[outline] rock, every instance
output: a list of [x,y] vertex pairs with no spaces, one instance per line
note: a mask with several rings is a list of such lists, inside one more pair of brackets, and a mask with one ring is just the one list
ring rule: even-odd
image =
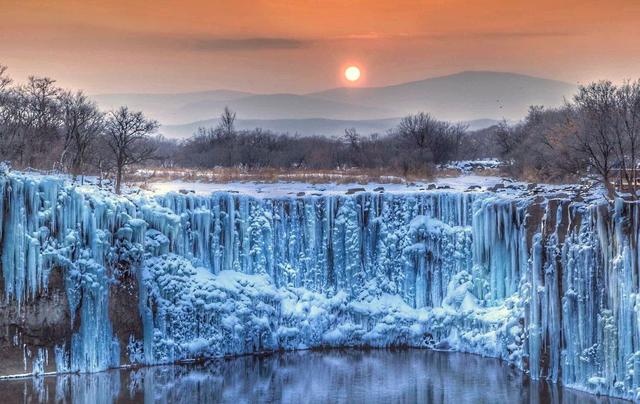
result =
[[444,340],[443,341],[439,341],[439,342],[435,344],[434,348],[438,350],[451,350],[451,347],[448,341]]
[[360,192],[366,192],[366,189],[361,187],[357,188],[351,188],[347,190],[346,194],[349,195],[354,194]]

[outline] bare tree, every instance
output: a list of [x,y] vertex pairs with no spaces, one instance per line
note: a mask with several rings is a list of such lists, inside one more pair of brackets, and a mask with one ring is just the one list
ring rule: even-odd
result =
[[[2,97],[2,96],[8,87],[12,82],[12,80],[7,74],[7,66],[0,64],[0,97]],[[1,102],[1,98],[0,99]]]
[[53,164],[54,160],[55,150],[52,150],[52,146],[57,144],[59,121],[59,113],[57,96],[61,90],[55,85],[55,80],[45,77],[30,76],[26,84],[19,89],[18,98],[18,104],[22,109],[22,118],[23,130],[22,135],[19,139],[19,159],[21,164],[35,165],[39,162],[47,161]]
[[614,188],[612,182],[613,169],[616,164],[624,164],[624,160],[616,161],[617,157],[615,139],[615,116],[616,105],[615,96],[616,90],[614,85],[607,80],[580,87],[578,93],[574,98],[576,120],[578,124],[575,133],[579,150],[587,156],[590,166],[597,172],[606,188],[610,197],[614,196]]
[[505,158],[509,158],[512,152],[516,149],[517,145],[517,137],[516,133],[515,128],[507,123],[505,119],[498,124],[494,135],[494,139],[499,149],[500,157]]
[[13,117],[10,99],[11,99],[10,94],[9,86],[12,82],[11,78],[7,75],[7,67],[0,64],[0,151],[4,158],[8,158],[8,150],[5,150],[5,144],[8,143],[8,138],[10,130],[9,128]]
[[14,161],[24,154],[24,140],[27,127],[24,98],[20,96],[17,90],[13,89],[8,89],[1,95],[0,104],[0,154],[3,160],[5,159]]
[[403,137],[412,143],[422,152],[427,151],[431,153],[431,160],[435,163],[443,163],[455,157],[467,129],[466,125],[458,124],[453,124],[435,119],[429,114],[423,113],[419,113],[415,115],[410,115],[402,119],[398,127],[398,133]]
[[420,149],[426,149],[428,148],[433,137],[437,136],[442,129],[441,122],[438,121],[429,114],[419,113],[415,115],[410,115],[402,119],[398,127],[398,131],[400,135],[406,138],[414,144]]
[[631,82],[627,81],[617,88],[615,94],[616,109],[615,122],[615,132],[617,156],[620,161],[620,169],[635,198],[637,194],[638,149],[640,145],[640,81]]
[[232,111],[226,106],[219,119],[219,122],[216,131],[220,137],[227,138],[232,138],[236,132],[235,127],[236,113]]
[[59,96],[61,113],[63,137],[63,148],[60,159],[60,163],[64,166],[67,160],[70,162],[70,171],[75,179],[82,171],[86,162],[88,153],[92,144],[101,133],[103,129],[104,116],[98,109],[96,105],[92,102],[81,92],[73,93],[66,91]]
[[345,131],[344,139],[351,149],[355,151],[359,150],[362,141],[361,137],[355,128],[346,128]]
[[432,146],[432,149],[436,155],[440,156],[444,160],[450,160],[458,157],[461,146],[467,135],[469,126],[463,123],[457,123],[455,124],[445,124],[446,129],[443,137],[440,138],[436,144]]
[[91,151],[87,156],[87,164],[91,166],[98,176],[99,186],[103,186],[103,180],[113,174],[115,167],[115,160],[113,157],[113,152],[110,146],[110,136],[103,130],[94,140],[91,146]]
[[150,141],[150,136],[160,125],[154,120],[150,120],[145,117],[142,112],[132,112],[128,108],[123,106],[116,110],[109,113],[106,123],[106,127],[107,143],[113,154],[113,159],[116,171],[115,186],[115,192],[120,195],[124,171],[130,165],[137,164],[152,158],[155,152],[155,147]]

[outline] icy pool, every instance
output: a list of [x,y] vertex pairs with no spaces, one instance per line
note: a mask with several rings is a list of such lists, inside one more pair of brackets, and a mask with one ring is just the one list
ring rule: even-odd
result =
[[541,382],[532,382],[521,372],[497,360],[468,354],[413,349],[391,350],[347,350],[303,351],[260,356],[248,356],[216,360],[203,364],[147,367],[135,370],[115,370],[93,374],[56,376],[0,381],[3,402],[11,403],[30,402],[106,403],[124,402],[197,403],[453,403],[624,403],[625,401],[600,397]]

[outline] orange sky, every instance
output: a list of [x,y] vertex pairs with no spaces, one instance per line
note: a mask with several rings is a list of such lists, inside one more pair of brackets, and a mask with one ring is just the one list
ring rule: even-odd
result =
[[334,0],[208,0],[176,1],[0,0],[0,63],[9,65],[11,75],[20,81],[29,74],[50,75],[66,86],[83,88],[90,92],[169,92],[226,88],[260,92],[304,92],[342,85],[339,70],[347,62],[359,63],[365,71],[363,85],[383,85],[468,70],[493,70],[517,72],[575,82],[606,78],[617,80],[640,77],[640,0],[527,0],[398,0],[394,1]]

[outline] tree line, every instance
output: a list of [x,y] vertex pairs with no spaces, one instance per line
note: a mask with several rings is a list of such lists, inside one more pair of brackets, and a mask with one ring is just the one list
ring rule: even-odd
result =
[[157,142],[149,136],[160,126],[156,121],[146,118],[142,112],[135,112],[124,106],[109,112],[102,112],[82,91],[74,92],[59,88],[51,78],[30,76],[25,83],[15,84],[8,75],[6,66],[0,65],[0,156],[17,168],[56,169],[70,173],[75,177],[86,172],[101,174],[113,174],[116,192],[120,193],[125,170],[132,165],[142,163],[155,156]]
[[411,174],[425,176],[431,172],[434,166],[458,157],[467,133],[466,126],[439,121],[428,114],[422,113],[405,117],[393,133],[366,135],[361,135],[353,128],[346,129],[343,137],[333,138],[322,136],[302,136],[278,133],[258,128],[251,130],[236,130],[235,125],[235,114],[227,108],[222,114],[216,127],[200,128],[191,138],[176,144],[169,154],[172,163],[182,167],[244,167],[248,169],[273,168],[302,168],[311,170],[345,168],[387,169],[391,172],[403,175]]
[[573,180],[586,176],[590,176],[600,181],[612,197],[616,188],[628,192],[635,198],[638,186],[640,131],[640,81],[626,81],[619,85],[605,80],[579,87],[577,94],[561,108],[531,107],[527,116],[522,122],[515,125],[502,124],[497,127],[494,136],[499,156],[507,162],[506,168],[513,177],[552,182]]
[[505,163],[504,172],[515,178],[548,182],[574,181],[588,175],[598,179],[612,195],[616,188],[637,194],[640,137],[640,81],[628,81],[618,85],[606,80],[579,87],[577,93],[560,108],[531,107],[526,117],[519,123],[504,122],[486,129],[471,131],[464,125],[439,120],[427,113],[408,115],[393,129],[381,134],[363,135],[348,127],[342,137],[306,136],[277,133],[265,129],[239,130],[235,126],[236,114],[227,108],[221,115],[217,126],[198,129],[193,136],[183,141],[171,140],[155,135],[159,127],[157,122],[125,106],[109,111],[102,111],[84,93],[60,89],[51,78],[30,76],[25,83],[15,84],[8,75],[6,67],[0,65],[0,156],[18,168],[54,169],[70,173],[74,177],[87,173],[113,178],[116,192],[120,192],[127,169],[140,164],[192,168],[241,167],[251,171],[266,168],[324,170],[347,168],[376,169],[399,175],[425,177],[432,175],[436,166],[454,160],[500,157]]

